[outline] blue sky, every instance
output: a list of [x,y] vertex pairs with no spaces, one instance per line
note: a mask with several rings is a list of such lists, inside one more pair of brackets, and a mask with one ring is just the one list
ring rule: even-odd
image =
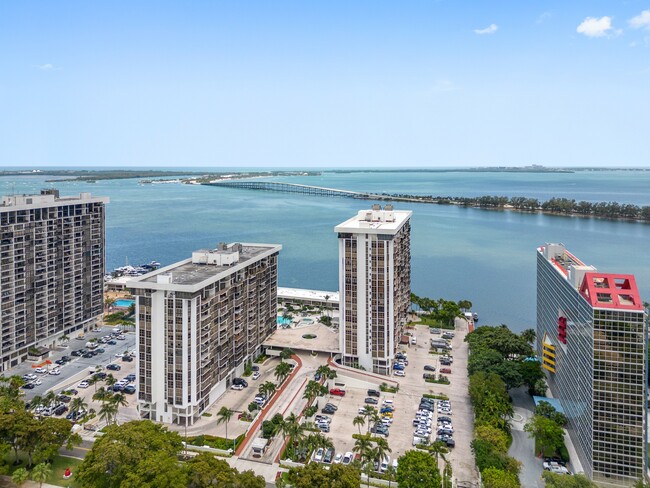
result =
[[650,166],[650,0],[606,1],[368,1],[286,2],[280,1],[94,2],[0,1],[0,164],[7,166],[63,165],[305,166],[477,166],[542,164],[550,166]]

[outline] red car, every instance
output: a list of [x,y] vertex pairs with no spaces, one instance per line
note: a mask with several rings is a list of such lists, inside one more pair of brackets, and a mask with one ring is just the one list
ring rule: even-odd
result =
[[331,389],[330,392],[331,395],[342,396],[342,397],[345,396],[346,391],[338,388],[333,388],[335,389]]
[[441,373],[447,374],[451,374],[451,369],[449,368],[442,368],[438,371]]

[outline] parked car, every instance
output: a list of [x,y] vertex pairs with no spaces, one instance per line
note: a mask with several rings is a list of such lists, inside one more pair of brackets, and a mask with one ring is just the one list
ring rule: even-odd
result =
[[116,345],[117,343],[117,341],[113,339],[109,340],[107,342],[108,345]]
[[69,403],[71,401],[71,397],[67,395],[61,394],[56,397],[58,401],[65,403]]
[[404,371],[402,370],[398,370],[394,372],[394,376],[404,377],[406,376]]
[[78,388],[82,388],[85,389],[89,387],[90,385],[88,381],[84,380],[78,384]]
[[441,329],[439,328],[430,328],[430,333],[433,334],[439,334],[441,333]]
[[331,403],[328,403],[324,406],[331,408],[335,410],[338,410],[338,407],[335,405]]
[[239,384],[233,384],[231,387],[232,390],[237,390],[237,391],[245,389],[244,388],[244,386]]
[[321,447],[315,452],[314,459],[315,462],[322,462],[325,450]]
[[332,461],[334,457],[334,452],[335,452],[333,448],[328,448],[325,453],[324,457],[323,458],[323,462],[328,464],[332,463]]
[[425,365],[424,368],[425,371],[430,371],[435,372],[436,370],[437,369],[433,366],[429,365]]
[[329,390],[331,395],[340,396],[342,397],[345,396],[346,391],[339,388],[334,388]]
[[393,369],[396,370],[404,370],[405,368],[406,367],[402,364],[397,363],[393,365]]
[[378,400],[375,398],[371,397],[367,397],[366,399],[365,397],[364,403],[367,404],[377,405],[378,404]]
[[39,374],[47,373],[48,369],[43,367],[39,367],[34,370],[36,374],[37,373],[41,373]]
[[233,384],[237,384],[241,385],[245,387],[248,387],[248,385],[247,381],[242,378],[234,378],[233,380]]
[[125,379],[131,382],[136,380],[136,374],[132,373],[125,377]]
[[115,364],[111,363],[112,364],[107,365],[106,369],[114,371],[117,371],[121,370],[121,366],[119,364]]
[[22,386],[23,389],[34,389],[36,385],[35,385],[32,383],[27,383]]
[[343,458],[343,454],[341,453],[337,453],[335,457],[333,463],[335,464],[339,464],[341,463]]
[[261,375],[259,371],[255,371],[252,375],[252,379],[255,380],[259,379]]
[[52,375],[60,375],[61,373],[60,369],[59,368],[55,368],[55,369],[50,370],[49,374]]
[[71,356],[77,357],[81,356],[81,354],[79,350],[75,350],[71,352]]
[[329,424],[325,423],[321,423],[323,424],[317,424],[317,426],[321,432],[325,433],[329,433],[330,432],[330,428]]
[[325,406],[321,411],[321,412],[325,414],[329,414],[331,415],[335,413],[336,411],[336,410],[330,407]]
[[130,355],[123,355],[122,357],[122,361],[131,362],[133,361],[133,357]]
[[369,396],[380,397],[380,393],[378,390],[370,389],[367,391],[367,395]]
[[67,411],[68,411],[68,407],[63,404],[59,404],[53,409],[52,413],[55,415],[61,415]]
[[352,452],[346,452],[343,457],[342,462],[342,464],[347,465],[349,465],[352,461],[354,458],[354,456]]
[[451,369],[449,368],[441,368],[440,371],[440,373],[449,374],[451,374]]

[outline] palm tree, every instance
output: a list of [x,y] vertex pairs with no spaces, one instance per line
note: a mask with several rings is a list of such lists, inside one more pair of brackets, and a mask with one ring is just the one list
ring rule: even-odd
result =
[[393,465],[389,465],[386,470],[385,473],[389,483],[389,488],[391,487],[393,479],[394,480],[395,480],[396,472],[395,467],[394,469]]
[[330,298],[330,296],[331,295],[327,294],[324,296],[325,302],[325,308],[326,316],[328,316],[328,302]]
[[527,329],[520,333],[521,338],[525,340],[528,344],[533,344],[536,338],[536,333],[534,329]]
[[353,418],[353,426],[358,426],[359,430],[359,435],[361,435],[361,426],[365,425],[365,420],[364,416],[360,415],[357,416]]
[[429,452],[434,458],[436,462],[436,466],[438,466],[439,458],[440,456],[446,462],[446,458],[445,456],[449,451],[445,443],[441,441],[434,441],[429,447]]
[[107,391],[104,387],[100,387],[94,394],[92,397],[92,400],[101,402],[102,404],[108,400],[111,397],[110,392]]
[[42,487],[43,483],[49,478],[52,473],[52,469],[48,463],[40,463],[34,467],[31,473],[31,477],[33,481],[39,482],[39,487]]
[[299,419],[294,413],[292,413],[284,419],[280,427],[282,432],[285,437],[289,435],[293,449],[293,456],[295,460],[295,452],[296,444],[300,442],[304,435],[304,427],[300,424]]
[[259,386],[259,392],[264,395],[268,398],[270,398],[276,390],[276,384],[270,381],[268,381]]
[[113,386],[117,381],[117,379],[110,373],[109,373],[104,380],[107,386]]
[[73,398],[70,404],[70,408],[71,412],[78,412],[82,410],[85,410],[88,406],[84,399],[80,397],[76,397],[74,398]]
[[117,425],[117,416],[120,406],[126,407],[129,403],[125,395],[119,392],[113,394],[109,399],[110,403],[115,406],[115,422]]
[[322,378],[326,378],[327,377],[327,373],[331,370],[330,369],[327,365],[322,365],[317,368],[316,374]]
[[316,381],[310,380],[306,386],[304,391],[303,398],[308,399],[308,405],[310,405],[317,396],[321,393],[322,389],[320,384]]
[[375,448],[377,459],[381,462],[386,457],[388,453],[393,452],[390,448],[386,439],[384,438],[375,438],[374,443],[375,441]]
[[105,420],[107,425],[111,422],[111,420],[117,412],[117,405],[109,402],[104,404],[103,404],[99,411],[99,416],[100,420]]
[[284,348],[281,352],[279,356],[282,362],[286,359],[288,359],[292,357],[295,353],[292,349],[288,348]]
[[275,371],[275,376],[278,381],[279,384],[283,384],[281,383],[287,378],[291,371],[291,367],[288,363],[282,362],[276,366]]
[[354,447],[353,447],[352,451],[360,454],[362,458],[367,455],[368,451],[372,446],[372,443],[368,434],[356,438]]
[[35,395],[37,396],[33,397],[30,403],[30,407],[32,410],[40,406],[44,406],[44,402],[43,398],[39,395]]
[[57,400],[56,396],[57,396],[53,391],[49,391],[43,398],[43,405],[47,407],[50,407],[54,405]]
[[94,386],[94,390],[96,393],[97,389],[97,384],[100,380],[98,376],[95,374],[93,374],[86,380],[89,384]]
[[[226,439],[228,439],[227,425],[229,421],[232,417],[234,413],[234,411],[223,405],[217,414],[218,419],[217,424],[225,423],[226,433]],[[234,449],[234,442],[233,444],[233,451]]]

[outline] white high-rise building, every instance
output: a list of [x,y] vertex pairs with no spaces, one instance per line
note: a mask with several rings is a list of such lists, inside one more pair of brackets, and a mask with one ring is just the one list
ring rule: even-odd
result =
[[368,371],[384,374],[390,374],[395,353],[405,327],[410,303],[410,223],[411,211],[395,211],[391,205],[386,205],[383,210],[379,205],[373,205],[371,209],[359,211],[357,215],[335,227],[339,240],[339,253],[340,327],[339,338],[343,364],[361,367]]
[[103,311],[103,282],[105,271],[105,205],[110,200],[84,192],[77,196],[61,197],[56,189],[47,189],[36,195],[12,195],[2,197],[0,204],[0,320],[1,324],[0,371],[4,371],[27,359],[29,352],[44,347],[53,347],[61,337],[92,328]]
[[282,246],[271,244],[220,244],[218,248],[192,252],[192,257],[130,281],[127,285],[136,297],[136,320],[139,412],[143,417],[162,422],[190,425],[230,387],[233,379],[244,372],[245,362],[253,359],[261,353],[261,344],[277,327],[277,259]]

